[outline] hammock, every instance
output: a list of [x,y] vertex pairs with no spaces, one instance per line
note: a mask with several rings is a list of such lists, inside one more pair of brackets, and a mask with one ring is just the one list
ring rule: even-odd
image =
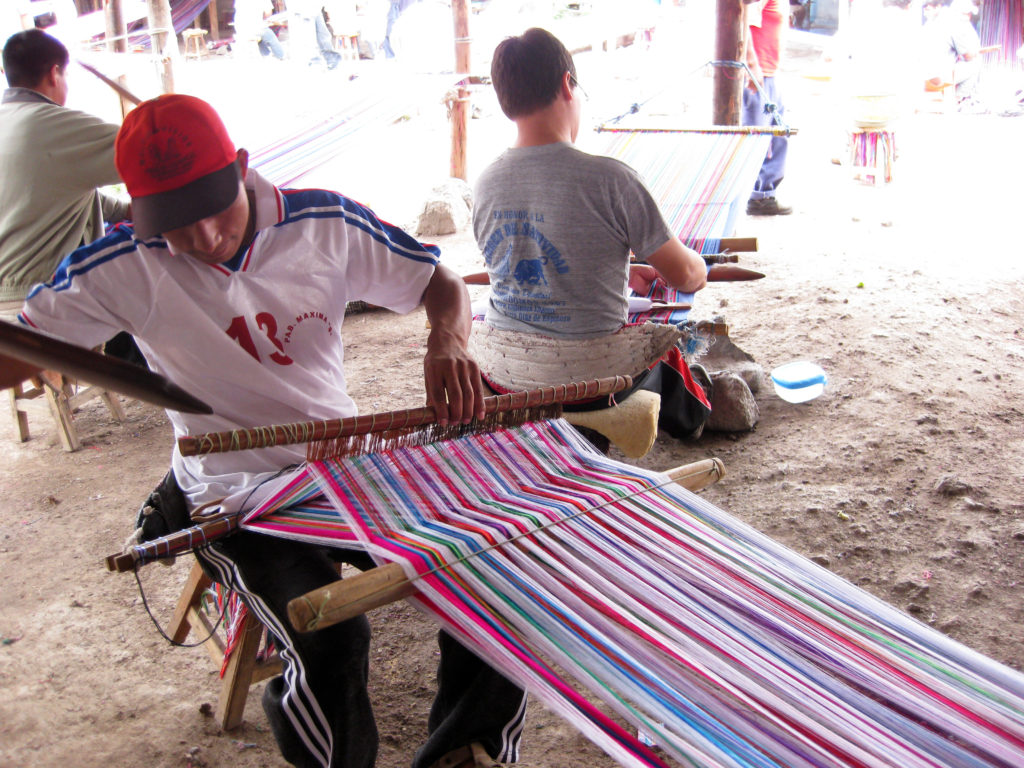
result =
[[[197,16],[210,5],[211,0],[170,0],[172,23],[175,34],[179,34],[190,26]],[[133,48],[150,49],[151,41],[147,30],[148,24],[147,19],[140,19],[128,25],[128,45]]]
[[271,500],[248,515],[242,527],[299,540],[365,549],[379,561],[400,562],[419,590],[413,602],[502,672],[520,683],[624,766],[666,766],[665,760],[633,736],[641,728],[673,760],[691,766],[901,766],[1024,766],[1024,676],[975,652],[769,539],[660,475],[610,460],[589,447],[565,422],[559,420],[423,446],[310,464]]

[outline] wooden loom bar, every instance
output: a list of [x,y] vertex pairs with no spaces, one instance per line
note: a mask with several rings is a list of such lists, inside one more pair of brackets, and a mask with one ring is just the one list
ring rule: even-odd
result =
[[134,570],[137,565],[157,559],[169,557],[188,551],[214,540],[225,537],[236,529],[240,522],[241,514],[235,514],[202,523],[158,539],[147,542],[129,551],[110,555],[104,559],[107,570],[113,572],[125,572]]
[[[182,456],[189,456],[307,442],[313,442],[430,425],[436,423],[436,415],[432,406],[420,408],[369,414],[362,416],[276,425],[182,437],[178,439],[178,448]],[[631,376],[614,376],[605,378],[497,395],[484,398],[485,413],[489,415],[508,411],[593,398],[622,391],[632,386]]]
[[[408,579],[399,563],[389,563],[311,591],[290,601],[287,608],[290,622],[297,631],[304,632],[321,629],[346,620],[378,607],[410,597],[416,593],[415,581]],[[724,475],[724,465],[720,459],[712,458],[673,468],[665,473],[670,479],[691,491],[697,491],[720,480]]]
[[758,250],[757,237],[724,237],[719,240],[720,248],[725,252],[755,252]]
[[[707,282],[730,282],[754,280],[764,278],[765,274],[742,267],[734,266],[724,259],[717,263],[712,263],[709,267],[707,275]],[[461,278],[468,285],[490,285],[489,272],[479,272],[465,275]]]
[[709,128],[627,127],[619,127],[599,126],[596,130],[601,133],[701,133],[752,135],[790,136],[798,134],[798,129],[789,127],[765,126],[735,126],[722,125]]

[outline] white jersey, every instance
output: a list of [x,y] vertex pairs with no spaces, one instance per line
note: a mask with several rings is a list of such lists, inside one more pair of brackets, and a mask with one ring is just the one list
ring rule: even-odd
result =
[[[438,249],[420,243],[403,231],[381,221],[368,209],[336,193],[320,190],[279,190],[250,169],[246,181],[255,194],[255,234],[251,247],[225,264],[212,266],[171,251],[162,236],[138,242],[130,226],[120,225],[100,240],[71,254],[59,267],[52,282],[32,289],[20,317],[23,322],[86,347],[94,347],[123,329],[134,335],[151,368],[213,407],[212,416],[167,411],[176,436],[314,419],[355,416],[356,406],[346,392],[341,331],[347,301],[362,300],[403,314],[418,306],[437,262]],[[183,458],[175,448],[171,461],[176,477],[193,507],[251,488],[282,468],[302,461],[305,451],[301,445]]]

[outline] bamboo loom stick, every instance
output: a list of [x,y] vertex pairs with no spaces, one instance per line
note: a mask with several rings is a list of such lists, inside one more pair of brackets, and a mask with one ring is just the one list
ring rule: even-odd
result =
[[[276,425],[182,437],[178,439],[179,452],[184,456],[189,456],[307,442],[313,442],[430,425],[436,423],[436,415],[432,406],[369,415]],[[614,376],[600,379],[553,386],[492,396],[484,399],[486,414],[491,414],[593,398],[622,391],[632,386],[631,376]]]
[[725,252],[757,252],[758,248],[757,237],[724,237],[719,239],[719,247]]
[[[306,632],[328,627],[387,604],[413,596],[416,592],[415,581],[408,579],[399,563],[389,563],[311,591],[290,601],[287,607],[290,622],[297,631]],[[694,492],[702,489],[720,480],[724,475],[724,465],[720,459],[712,458],[677,467],[666,472],[671,480]],[[530,533],[538,533],[542,528]]]

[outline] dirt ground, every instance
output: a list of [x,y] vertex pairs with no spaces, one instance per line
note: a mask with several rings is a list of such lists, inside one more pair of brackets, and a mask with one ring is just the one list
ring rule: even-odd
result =
[[[963,643],[1017,669],[1024,665],[1024,396],[1024,260],[1019,235],[1020,117],[909,114],[897,127],[899,154],[893,184],[875,186],[856,181],[845,162],[847,124],[828,85],[800,77],[798,60],[786,81],[791,124],[798,126],[781,198],[796,207],[793,216],[739,221],[737,234],[758,237],[759,249],[740,262],[768,276],[754,283],[711,284],[698,298],[697,317],[723,316],[734,340],[766,369],[802,358],[820,363],[830,378],[823,397],[797,406],[778,399],[768,384],[757,394],[761,418],[754,432],[708,435],[687,444],[662,436],[641,464],[659,469],[711,456],[723,459],[728,475],[703,495],[782,542]],[[50,416],[41,405],[30,414],[32,440],[18,444],[10,418],[0,421],[0,765],[15,767],[199,766],[249,768],[283,766],[258,703],[262,685],[251,690],[243,726],[225,734],[210,713],[218,692],[217,673],[203,650],[170,648],[150,623],[132,576],[105,573],[102,557],[120,549],[139,503],[165,472],[171,447],[171,430],[162,410],[125,399],[128,421],[119,426],[96,401],[80,411],[76,422],[86,445],[75,454],[61,451]],[[433,626],[403,603],[374,612],[373,691],[382,737],[380,768],[406,766],[423,736],[436,659]],[[349,317],[344,330],[354,394],[363,412],[421,405],[419,360],[426,334],[421,311],[404,317],[374,311]],[[555,717],[535,706],[523,747],[524,766],[609,766],[611,762]],[[188,557],[170,568],[147,566],[140,576],[153,613],[165,624],[190,564]],[[438,239],[446,263],[466,272],[480,268],[472,238],[462,233]]]

